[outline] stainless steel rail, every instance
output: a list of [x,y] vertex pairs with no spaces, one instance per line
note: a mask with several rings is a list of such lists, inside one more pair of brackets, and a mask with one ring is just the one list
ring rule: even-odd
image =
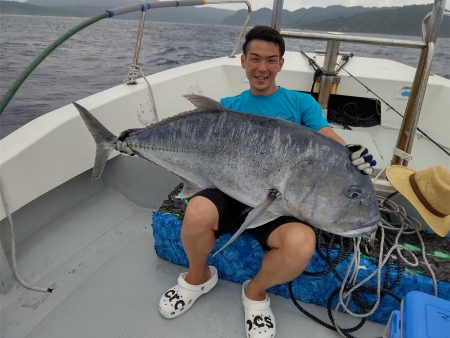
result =
[[338,80],[335,69],[339,52],[339,48],[340,42],[336,41],[328,41],[325,54],[324,63],[323,67],[324,73],[321,77],[320,92],[319,91],[318,101],[323,109],[324,116],[327,117],[328,113],[328,104],[330,95],[332,92],[332,88],[334,81]]
[[[331,42],[346,42],[364,44],[382,45],[394,47],[415,48],[421,49],[421,53],[411,91],[396,144],[396,148],[404,152],[409,154],[411,151],[415,135],[430,72],[435,45],[439,29],[443,16],[450,14],[445,9],[446,0],[434,0],[433,9],[430,13],[425,16],[422,23],[422,41],[391,39],[371,37],[355,36],[343,34],[322,33],[293,31],[281,30],[281,34],[285,37],[292,38],[320,40]],[[274,0],[273,5],[273,9],[272,26],[278,29],[281,22],[281,15],[283,0]],[[409,158],[403,159],[394,154],[392,160],[392,164],[401,164],[407,166]],[[326,78],[322,76],[322,83],[326,83]],[[322,94],[322,101],[326,100]],[[322,85],[320,90],[322,93]],[[326,106],[321,106],[326,109]]]
[[281,19],[282,15],[283,7],[284,0],[274,0],[273,6],[272,17],[271,26],[276,29],[279,30],[280,30],[281,24]]
[[348,35],[344,34],[326,33],[304,32],[282,30],[281,33],[284,36],[290,38],[295,38],[315,40],[328,41],[332,41],[347,42],[364,44],[381,45],[395,47],[417,48],[420,49],[425,47],[426,43],[422,41],[407,40],[395,39],[381,38],[358,36]]
[[[428,80],[430,73],[437,35],[445,10],[445,0],[435,0],[432,12],[428,22],[428,29],[426,29],[424,39],[426,46],[422,49],[414,80],[412,86],[410,95],[396,144],[396,147],[410,155],[416,133],[418,123],[425,94]],[[394,164],[408,165],[408,159],[403,159],[394,154],[391,161]]]
[[199,6],[217,4],[245,4],[247,7],[247,14],[245,18],[239,34],[236,40],[233,50],[229,56],[230,57],[234,57],[240,46],[240,42],[244,34],[250,18],[251,10],[251,6],[249,2],[245,0],[185,0],[181,1],[155,1],[151,3],[145,3],[114,9],[109,9],[107,11],[111,17],[128,13],[140,10],[142,12],[139,24],[132,65],[131,64],[126,83],[130,85],[136,84],[136,79],[139,73],[138,71],[139,67],[138,64],[139,54],[141,47],[141,42],[143,34],[145,17],[146,11],[148,10],[160,8],[181,7],[188,6]]
[[247,7],[247,13],[238,35],[236,39],[235,44],[233,50],[229,56],[229,57],[233,58],[234,57],[241,46],[241,41],[247,27],[248,23],[249,22],[252,9],[250,4],[249,1],[239,0],[227,0],[229,1],[223,0],[210,0],[206,2],[208,3],[206,4],[220,4],[237,3],[241,3],[246,5]]

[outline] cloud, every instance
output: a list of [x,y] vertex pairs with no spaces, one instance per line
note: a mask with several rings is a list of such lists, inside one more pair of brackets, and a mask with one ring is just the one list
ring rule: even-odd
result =
[[[352,6],[377,7],[384,7],[399,6],[419,4],[430,4],[434,2],[430,0],[360,0],[323,0],[319,1],[315,0],[284,0],[284,8],[288,10],[295,10],[300,8],[319,7],[326,7],[332,5],[340,5],[349,7]],[[254,11],[262,7],[273,8],[273,0],[249,0]]]

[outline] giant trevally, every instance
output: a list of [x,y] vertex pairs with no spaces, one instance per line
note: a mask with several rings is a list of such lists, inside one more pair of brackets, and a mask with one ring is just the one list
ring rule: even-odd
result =
[[284,120],[228,110],[214,100],[199,95],[185,95],[197,108],[168,118],[144,128],[125,130],[118,139],[82,106],[75,104],[97,144],[97,151],[92,178],[100,177],[109,155],[119,140],[127,143],[136,155],[163,167],[181,177],[185,184],[181,193],[184,197],[206,188],[216,188],[235,199],[253,208],[237,235],[247,227],[252,228],[281,216],[293,216],[327,232],[349,237],[355,237],[375,231],[380,218],[376,197],[370,177],[362,173],[351,164],[349,150],[338,142],[298,124]]

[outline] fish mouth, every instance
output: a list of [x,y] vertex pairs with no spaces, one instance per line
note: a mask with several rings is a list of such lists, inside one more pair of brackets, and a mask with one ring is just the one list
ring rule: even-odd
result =
[[376,231],[379,225],[380,217],[376,217],[378,218],[365,222],[359,223],[358,224],[353,226],[349,229],[345,231],[339,233],[340,236],[349,237],[358,237],[363,235],[367,235],[371,234]]

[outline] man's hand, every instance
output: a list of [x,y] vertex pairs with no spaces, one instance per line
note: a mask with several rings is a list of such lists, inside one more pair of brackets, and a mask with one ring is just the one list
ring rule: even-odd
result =
[[369,175],[373,173],[373,168],[376,164],[376,162],[373,158],[373,156],[369,153],[368,149],[360,145],[354,145],[350,144],[345,146],[352,152],[350,157],[352,165],[365,174]]
[[115,145],[115,149],[120,152],[123,153],[125,153],[131,156],[135,155],[134,154],[133,150],[128,146],[127,142],[118,140]]

